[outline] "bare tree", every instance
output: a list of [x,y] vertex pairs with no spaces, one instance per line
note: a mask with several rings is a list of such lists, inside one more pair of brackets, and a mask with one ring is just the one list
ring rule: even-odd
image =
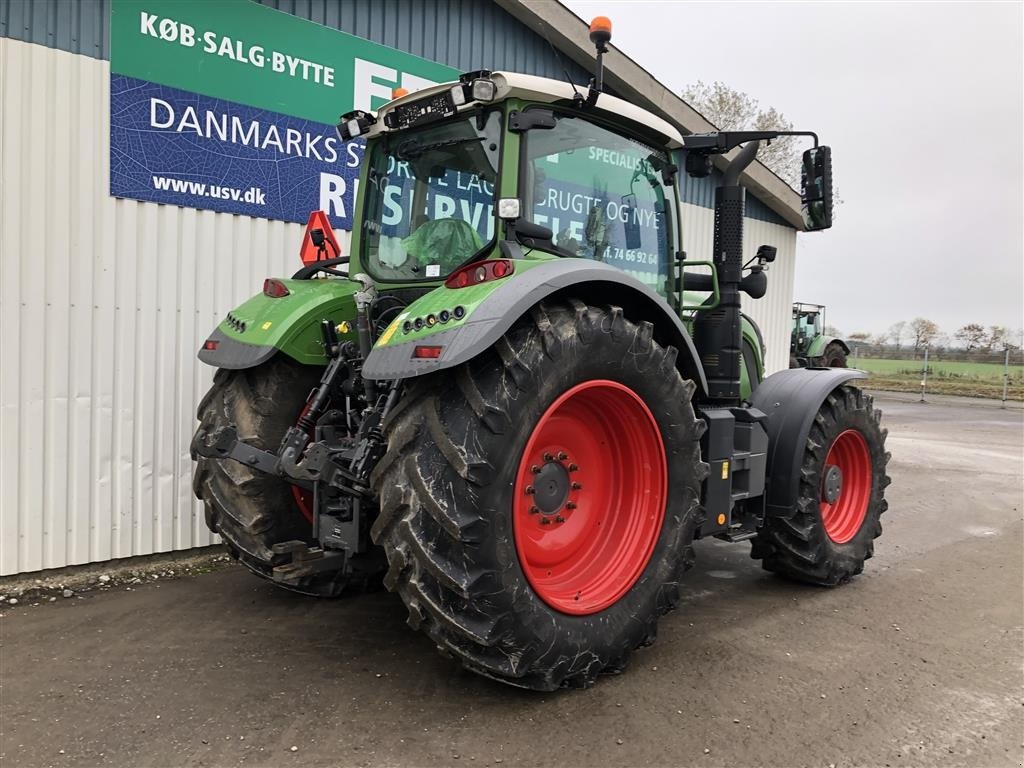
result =
[[910,330],[913,343],[914,356],[916,357],[925,347],[929,346],[938,334],[939,330],[937,324],[930,320],[920,317],[916,317],[910,324]]
[[826,325],[823,330],[824,335],[831,336],[839,338],[843,335],[839,329],[834,326],[830,325]]
[[983,346],[986,341],[986,331],[984,327],[976,323],[970,323],[958,329],[954,332],[954,336],[964,347],[966,351],[970,352]]
[[984,342],[984,346],[987,350],[1003,352],[1016,349],[1016,344],[1014,344],[1014,337],[1008,329],[1002,326],[994,325],[989,327]]
[[893,341],[896,351],[899,352],[906,330],[907,325],[906,321],[899,321],[891,326],[888,331],[888,337]]
[[[720,130],[793,130],[793,125],[783,114],[773,107],[761,108],[757,99],[744,92],[736,90],[719,81],[709,84],[699,80],[683,89],[682,97]],[[799,155],[795,137],[781,137],[760,148],[758,159],[795,189],[800,185],[800,170]]]

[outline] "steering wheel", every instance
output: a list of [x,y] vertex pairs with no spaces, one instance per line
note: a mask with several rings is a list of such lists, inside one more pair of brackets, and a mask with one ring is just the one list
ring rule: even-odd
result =
[[342,271],[331,268],[340,265],[347,265],[349,262],[349,257],[335,257],[337,258],[326,259],[314,262],[300,269],[292,275],[292,279],[309,279],[318,273],[322,272],[344,277],[348,277],[347,271]]

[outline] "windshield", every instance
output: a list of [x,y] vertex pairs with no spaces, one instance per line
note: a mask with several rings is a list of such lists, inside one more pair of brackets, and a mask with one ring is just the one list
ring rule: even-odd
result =
[[370,163],[362,222],[361,255],[364,266],[376,279],[397,281],[432,280],[444,277],[495,238],[495,187],[500,154],[501,116],[497,109],[426,127],[390,134],[374,144],[368,159]]

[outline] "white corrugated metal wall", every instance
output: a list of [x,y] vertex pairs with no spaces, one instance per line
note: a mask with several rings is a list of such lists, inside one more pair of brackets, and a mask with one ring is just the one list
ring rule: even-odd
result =
[[[767,267],[768,291],[762,299],[754,300],[742,295],[742,310],[751,317],[761,329],[767,349],[765,364],[767,374],[788,368],[791,330],[791,310],[795,276],[797,232],[788,227],[747,217],[744,231],[744,260],[752,258],[761,244],[768,244],[778,248],[776,261]],[[691,260],[709,260],[713,251],[714,214],[712,210],[704,207],[683,203],[681,224],[683,247]]]
[[[109,197],[109,62],[0,37],[0,438],[0,575],[204,546],[214,541],[191,494],[189,446],[196,404],[209,385],[212,371],[194,358],[198,346],[226,312],[251,294],[264,276],[292,273],[303,226]],[[795,233],[786,227],[750,220],[746,242],[750,252],[765,241],[779,248],[768,297],[747,307],[766,332],[769,370],[784,368],[788,360],[789,318],[794,269]],[[705,207],[683,205],[684,245],[689,254],[710,254],[713,214]]]
[[190,488],[191,462],[188,451],[196,404],[211,382],[211,369],[195,361],[196,349],[226,312],[252,293],[262,277],[294,272],[303,226],[109,197],[109,62],[0,37],[0,418],[3,422],[0,461],[0,575],[206,545],[213,542]]

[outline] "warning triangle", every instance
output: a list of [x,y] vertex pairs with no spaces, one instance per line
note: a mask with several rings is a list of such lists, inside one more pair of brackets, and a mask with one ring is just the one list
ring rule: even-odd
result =
[[[315,210],[310,213],[300,251],[300,258],[305,266],[322,260],[334,258],[341,256],[340,248],[326,213],[320,210]],[[315,230],[320,230],[322,237],[318,234],[314,237]]]

